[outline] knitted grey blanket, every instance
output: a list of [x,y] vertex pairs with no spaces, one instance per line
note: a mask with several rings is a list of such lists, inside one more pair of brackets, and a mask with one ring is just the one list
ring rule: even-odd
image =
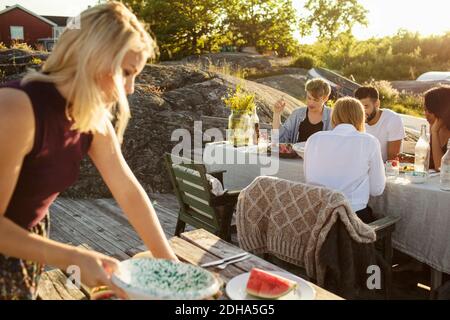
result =
[[360,220],[354,212],[343,194],[326,188],[270,177],[258,177],[246,188],[241,192],[237,203],[236,220],[239,245],[244,249],[255,254],[269,253],[283,260],[305,268],[308,276],[316,280],[319,285],[323,285],[325,281],[326,266],[321,264],[320,251],[332,227],[338,219],[343,223],[351,238],[358,243],[372,243],[377,239],[374,230]]

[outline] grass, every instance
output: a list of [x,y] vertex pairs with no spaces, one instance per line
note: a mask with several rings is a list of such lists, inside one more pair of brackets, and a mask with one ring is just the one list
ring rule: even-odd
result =
[[262,78],[261,73],[255,68],[243,68],[239,66],[236,66],[226,61],[220,61],[217,63],[213,63],[211,59],[208,58],[206,63],[201,61],[189,63],[188,65],[196,70],[200,70],[213,73],[217,73],[221,74],[235,77],[241,79],[251,79]]
[[269,72],[255,72],[247,76],[246,79],[251,80],[255,80],[259,79],[264,78],[275,76],[286,75],[286,72],[282,70],[284,68],[273,67],[273,69]]
[[387,108],[392,110],[400,114],[408,115],[416,117],[420,117],[423,118],[424,116],[423,112],[420,112],[416,110],[405,106],[400,104],[396,104],[388,108],[387,106]]
[[209,59],[208,58],[208,63],[206,66],[206,70],[209,72],[218,73],[235,77],[242,79],[246,79],[248,75],[249,71],[248,69],[244,69],[240,67],[235,67],[229,63],[225,61],[219,63],[219,65],[213,64],[213,62]]
[[421,95],[413,94],[406,92],[401,92],[396,96],[390,104],[386,104],[385,107],[390,109],[398,113],[418,117],[424,117],[423,97]]

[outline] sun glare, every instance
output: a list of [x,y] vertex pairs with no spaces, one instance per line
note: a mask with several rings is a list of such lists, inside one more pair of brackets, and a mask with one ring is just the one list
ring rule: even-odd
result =
[[[429,0],[425,1],[407,0],[358,0],[368,11],[368,26],[356,26],[353,33],[359,39],[365,39],[373,37],[381,37],[396,34],[399,29],[404,29],[414,32],[418,32],[422,35],[426,36],[433,35],[440,35],[450,31],[450,20],[447,15],[450,11],[450,0]],[[295,6],[301,13],[305,0],[293,0]],[[303,39],[304,42],[313,42],[316,36],[311,36]]]

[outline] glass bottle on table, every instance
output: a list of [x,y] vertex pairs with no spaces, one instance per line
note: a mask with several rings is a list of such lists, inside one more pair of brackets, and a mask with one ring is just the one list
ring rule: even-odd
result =
[[447,150],[446,152],[442,158],[441,162],[440,179],[440,186],[441,190],[448,191],[450,191],[450,140],[449,138],[447,145]]
[[431,150],[429,140],[427,134],[427,126],[422,124],[421,129],[421,135],[415,146],[415,153],[414,172],[421,172],[428,173],[429,167],[430,158],[430,154]]
[[257,108],[255,106],[252,117],[253,129],[254,127],[253,143],[256,145],[258,145],[260,136],[259,119],[257,112]]

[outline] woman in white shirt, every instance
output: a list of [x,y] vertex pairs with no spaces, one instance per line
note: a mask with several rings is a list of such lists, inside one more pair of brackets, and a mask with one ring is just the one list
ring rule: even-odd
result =
[[333,131],[318,132],[310,137],[305,146],[304,169],[307,183],[319,185],[342,192],[347,198],[352,208],[365,224],[373,221],[370,208],[367,206],[370,196],[378,196],[383,193],[386,181],[379,140],[365,132],[365,117],[364,108],[360,101],[348,97],[339,99],[336,103],[332,115]]

